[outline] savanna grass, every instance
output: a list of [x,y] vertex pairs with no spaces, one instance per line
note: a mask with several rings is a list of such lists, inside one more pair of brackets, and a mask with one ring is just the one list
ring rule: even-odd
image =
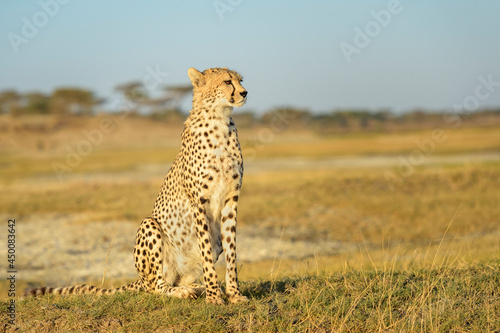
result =
[[[338,273],[245,282],[241,284],[243,293],[251,298],[250,303],[227,306],[206,305],[203,298],[193,301],[173,299],[159,295],[131,293],[97,297],[92,295],[63,297],[53,296],[26,299],[18,303],[16,325],[22,330],[55,331],[151,331],[160,330],[177,332],[188,331],[232,332],[247,331],[264,332],[275,331],[282,332],[329,331],[358,332],[404,331],[409,332],[474,332],[495,331],[500,325],[499,262],[491,262],[485,265],[468,265],[461,267],[438,266],[432,269],[414,269],[398,271],[389,267],[384,270],[348,270]],[[6,307],[2,307],[2,325],[6,329]]]

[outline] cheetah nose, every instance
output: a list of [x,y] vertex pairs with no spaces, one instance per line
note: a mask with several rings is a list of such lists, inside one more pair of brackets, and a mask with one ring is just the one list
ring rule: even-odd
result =
[[246,97],[248,92],[246,91],[242,91],[244,92],[240,92],[240,94],[242,97]]

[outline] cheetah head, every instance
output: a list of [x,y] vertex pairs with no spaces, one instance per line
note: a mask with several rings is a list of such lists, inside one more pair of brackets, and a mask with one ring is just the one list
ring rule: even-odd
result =
[[191,67],[188,71],[188,75],[194,87],[193,93],[194,99],[197,99],[205,104],[212,105],[218,107],[239,107],[245,104],[246,100],[247,92],[241,84],[243,78],[237,72],[229,70],[226,68],[212,68],[201,72]]

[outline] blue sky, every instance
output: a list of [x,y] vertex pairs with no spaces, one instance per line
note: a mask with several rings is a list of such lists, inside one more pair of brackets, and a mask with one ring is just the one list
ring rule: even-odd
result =
[[[397,112],[423,108],[432,110],[450,108],[474,95],[481,78],[500,83],[500,1],[417,1],[319,1],[205,0],[179,1],[85,0],[43,0],[38,1],[4,1],[0,6],[0,90],[15,89],[21,92],[40,91],[48,93],[60,86],[73,86],[91,89],[96,95],[107,99],[110,106],[118,99],[114,86],[134,80],[146,80],[152,89],[161,85],[188,83],[187,70],[191,66],[201,70],[211,67],[227,67],[239,71],[244,77],[244,85],[249,92],[246,109],[262,112],[278,106],[304,107],[316,112],[326,112],[341,108],[389,109]],[[488,96],[480,99],[479,107],[500,106],[500,84],[491,86]],[[347,57],[340,45],[350,45],[358,50]],[[148,73],[155,69],[163,73],[155,79]],[[25,26],[35,25],[35,32]]]

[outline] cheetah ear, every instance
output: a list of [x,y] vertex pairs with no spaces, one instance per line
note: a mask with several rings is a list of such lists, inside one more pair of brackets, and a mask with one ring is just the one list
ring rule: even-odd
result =
[[190,79],[192,84],[195,88],[203,86],[205,83],[205,79],[204,74],[203,74],[194,68],[189,68],[188,71],[188,75]]

